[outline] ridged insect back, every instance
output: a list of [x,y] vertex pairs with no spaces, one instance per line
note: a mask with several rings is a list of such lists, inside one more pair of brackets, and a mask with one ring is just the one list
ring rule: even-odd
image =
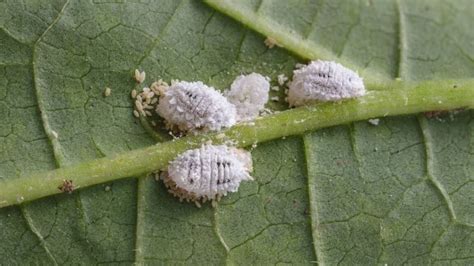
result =
[[225,196],[229,192],[236,192],[242,180],[250,180],[251,178],[248,172],[252,168],[248,165],[248,159],[244,156],[251,156],[248,152],[223,145],[216,146],[212,145],[204,145],[198,149],[189,150],[181,154],[169,164],[167,177],[171,180],[173,184],[168,180],[164,183],[171,189],[175,195],[178,189],[179,197],[187,199],[189,195],[192,201],[206,199],[215,199],[221,196]]
[[181,81],[168,88],[161,97],[157,109],[158,114],[163,117],[171,128],[176,127],[182,131],[210,130],[212,131],[219,130],[224,127],[229,127],[236,123],[236,111],[234,106],[228,102],[226,98],[213,88],[205,85],[201,82],[187,82]]
[[328,61],[322,61],[318,60],[312,62],[308,65],[294,71],[294,76],[289,85],[289,89],[288,100],[291,106],[298,106],[313,101],[335,101],[362,96],[365,94],[365,87],[361,78],[353,71],[337,63]]

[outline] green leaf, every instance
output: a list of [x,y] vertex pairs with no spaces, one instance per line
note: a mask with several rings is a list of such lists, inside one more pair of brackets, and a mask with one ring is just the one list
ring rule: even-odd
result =
[[[473,203],[474,179],[474,127],[472,111],[452,118],[428,120],[424,116],[382,119],[379,126],[373,127],[364,122],[319,131],[303,137],[306,156],[314,246],[320,264],[392,264],[473,263],[474,223]],[[400,77],[405,80],[456,78],[472,77],[474,72],[473,31],[469,29],[474,13],[471,2],[467,1],[332,1],[294,1],[292,6],[283,1],[254,1],[206,0],[210,5],[233,17],[266,36],[270,36],[284,47],[305,58],[321,58],[341,61],[354,66],[369,80]]]
[[[127,179],[0,210],[0,256],[2,264],[86,264],[109,263],[230,264],[319,263],[420,263],[441,262],[472,263],[473,230],[472,195],[473,113],[467,112],[442,121],[411,117],[384,118],[376,128],[364,122],[324,130],[304,136],[260,144],[253,152],[256,182],[244,183],[240,190],[226,199],[215,209],[180,203],[151,178]],[[146,3],[114,1],[0,1],[0,111],[0,179],[9,184],[24,176],[59,167],[67,167],[81,162],[151,145],[154,141],[133,116],[129,93],[134,84],[131,75],[135,68],[146,70],[148,82],[158,78],[200,80],[223,89],[240,73],[256,71],[274,78],[281,73],[289,74],[298,60],[281,49],[266,49],[263,38],[196,1],[150,1]],[[468,27],[474,12],[467,1],[456,5],[426,2],[402,3],[399,16],[394,1],[361,2],[355,7],[347,1],[315,2],[312,9],[305,6],[278,7],[287,1],[262,3],[258,16],[270,21],[272,16],[297,31],[317,27],[326,32],[307,45],[312,52],[301,56],[335,59],[355,67],[368,79],[395,77],[399,71],[404,79],[468,78],[474,67],[470,45],[474,37]],[[228,10],[243,10],[252,16],[244,1]],[[113,88],[111,96],[105,98],[101,95],[105,87]],[[285,103],[272,104],[271,109],[285,109]],[[308,24],[308,18],[318,17],[316,22]],[[403,44],[402,53],[398,53],[399,42]]]

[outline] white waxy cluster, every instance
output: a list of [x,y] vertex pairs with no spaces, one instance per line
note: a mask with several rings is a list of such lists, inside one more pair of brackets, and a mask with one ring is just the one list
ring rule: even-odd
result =
[[268,80],[262,75],[256,73],[252,73],[248,75],[241,75],[236,78],[231,85],[230,90],[225,93],[226,96],[230,103],[234,104],[237,110],[237,117],[239,121],[247,121],[256,118],[264,108],[266,103],[268,102],[270,85]]
[[194,131],[198,130],[211,131],[216,131],[222,128],[230,127],[236,123],[236,110],[234,105],[230,104],[226,98],[213,88],[207,86],[201,82],[189,82],[181,81],[173,84],[162,93],[156,110],[159,115],[165,119],[169,127],[173,128],[176,127],[182,131]]
[[241,182],[245,180],[253,180],[249,173],[252,169],[252,161],[250,153],[244,150],[239,149],[222,145],[203,145],[201,148],[189,150],[181,154],[171,162],[168,167],[168,172],[164,179],[167,186],[174,195],[189,201],[212,200],[219,200],[220,196],[225,196],[229,192],[236,192]]
[[289,85],[288,100],[290,106],[299,106],[310,102],[319,101],[337,101],[345,99],[363,96],[365,93],[365,87],[362,78],[355,72],[337,63],[330,61],[319,61],[313,61],[308,65],[295,70],[293,79]]

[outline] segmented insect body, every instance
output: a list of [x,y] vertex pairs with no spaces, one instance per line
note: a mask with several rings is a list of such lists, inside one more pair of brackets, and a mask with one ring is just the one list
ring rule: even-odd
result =
[[195,201],[201,199],[208,200],[213,200],[225,195],[229,192],[236,192],[242,180],[253,180],[249,173],[252,167],[252,163],[250,153],[246,151],[222,145],[204,145],[200,148],[186,151],[180,155],[169,164],[167,176],[174,182],[175,186],[169,184],[169,179],[167,186],[173,191],[169,191],[182,198]]
[[236,106],[238,120],[251,120],[258,116],[260,111],[262,111],[269,98],[268,93],[269,93],[270,85],[267,79],[261,75],[256,73],[252,73],[248,75],[241,75],[236,78],[231,85],[230,90],[225,93],[226,96],[229,101]]
[[337,63],[329,61],[319,61],[313,61],[308,65],[294,71],[294,75],[293,79],[289,85],[288,100],[291,106],[299,106],[314,101],[337,101],[350,98],[362,96],[365,94],[365,87],[362,78],[355,72]]
[[213,88],[207,86],[201,82],[186,82],[182,81],[174,84],[167,89],[160,97],[159,103],[156,110],[159,115],[163,117],[171,128],[177,127],[181,131],[207,130],[214,131],[222,129],[220,128],[230,127],[236,123],[236,110],[234,106],[228,102],[226,98]]

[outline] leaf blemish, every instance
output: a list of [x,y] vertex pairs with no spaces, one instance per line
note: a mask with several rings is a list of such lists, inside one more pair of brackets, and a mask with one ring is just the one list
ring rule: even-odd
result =
[[58,186],[58,188],[59,190],[65,193],[71,194],[75,189],[74,185],[72,180],[66,180],[66,178],[60,186]]

